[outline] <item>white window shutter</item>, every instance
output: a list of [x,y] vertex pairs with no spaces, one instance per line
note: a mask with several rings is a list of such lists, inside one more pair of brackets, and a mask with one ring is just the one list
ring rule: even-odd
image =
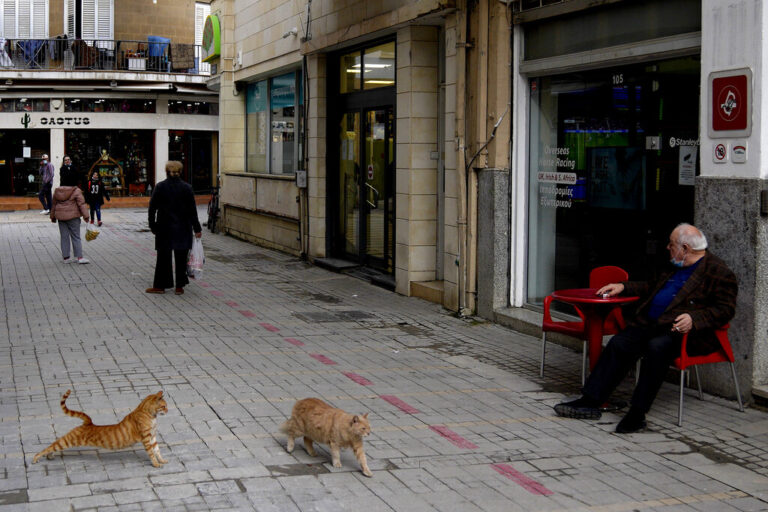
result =
[[96,39],[109,40],[113,39],[113,17],[114,5],[113,0],[96,0]]
[[18,21],[17,26],[17,37],[21,39],[30,38],[31,36],[31,5],[29,0],[20,0],[17,4],[17,17]]
[[202,45],[203,30],[206,19],[210,14],[210,4],[202,3],[195,3],[195,45]]
[[3,0],[3,27],[4,37],[7,39],[13,39],[17,38],[16,21],[16,0]]
[[81,23],[82,21],[81,30],[81,38],[87,41],[96,39],[96,0],[82,0],[81,5]]
[[64,22],[65,32],[69,39],[74,39],[76,32],[75,29],[75,0],[65,0],[64,9],[65,7],[64,16]]
[[47,0],[32,0],[32,11],[31,20],[32,24],[31,29],[31,34],[33,38],[48,38],[48,4]]

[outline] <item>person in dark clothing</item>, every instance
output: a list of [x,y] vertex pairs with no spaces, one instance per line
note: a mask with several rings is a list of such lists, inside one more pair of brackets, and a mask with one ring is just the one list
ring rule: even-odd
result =
[[680,224],[672,231],[667,247],[675,270],[661,275],[656,282],[629,282],[608,284],[597,291],[597,295],[610,296],[621,294],[641,296],[635,317],[630,320],[627,327],[612,338],[599,358],[578,399],[558,404],[554,407],[558,416],[585,419],[599,419],[601,415],[600,407],[624,378],[637,361],[642,358],[638,380],[631,401],[630,409],[616,427],[616,433],[634,433],[646,427],[645,418],[662,384],[671,363],[680,355],[683,334],[689,333],[687,351],[689,355],[704,355],[714,352],[719,346],[714,330],[729,322],[734,315],[738,288],[736,277],[723,261],[707,251],[707,239],[700,230],[689,224]]
[[166,165],[167,178],[156,185],[150,200],[148,215],[149,227],[155,237],[155,248],[157,252],[157,260],[152,288],[145,289],[147,293],[163,294],[166,288],[174,288],[174,273],[171,263],[175,261],[175,293],[179,295],[184,293],[184,286],[189,283],[186,271],[188,253],[192,246],[192,232],[199,239],[202,235],[202,229],[198,219],[197,210],[192,187],[180,179],[182,164],[178,161],[169,161]]
[[60,168],[60,186],[75,186],[80,187],[81,183],[80,177],[76,168],[69,157],[65,156],[63,159],[63,164]]
[[53,164],[49,162],[47,154],[43,154],[39,169],[39,173],[41,176],[41,185],[38,197],[44,209],[39,213],[49,215],[52,203],[52,188],[55,171]]
[[110,202],[110,196],[104,184],[101,179],[98,171],[93,171],[91,178],[88,182],[85,197],[90,209],[91,224],[97,219],[98,223],[98,226],[102,226],[101,213],[101,207],[104,203],[104,199]]

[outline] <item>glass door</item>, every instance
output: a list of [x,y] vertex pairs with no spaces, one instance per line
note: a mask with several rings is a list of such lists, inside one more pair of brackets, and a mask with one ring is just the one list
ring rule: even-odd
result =
[[393,106],[362,111],[347,112],[341,115],[339,130],[339,198],[338,227],[339,241],[348,257],[392,274],[394,261],[394,116]]
[[393,108],[385,108],[366,111],[365,142],[364,155],[365,171],[362,177],[362,188],[364,195],[363,211],[365,231],[366,263],[391,273],[393,269],[393,253],[394,197],[392,188],[394,171]]

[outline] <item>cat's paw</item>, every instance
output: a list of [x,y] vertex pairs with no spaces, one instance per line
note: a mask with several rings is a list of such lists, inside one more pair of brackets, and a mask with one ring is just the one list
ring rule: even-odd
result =
[[362,471],[363,474],[367,477],[373,477],[373,473],[368,468],[364,468]]
[[333,462],[333,467],[337,468],[341,468],[342,466],[341,462],[339,461],[335,462]]
[[289,440],[287,443],[286,449],[288,453],[292,453],[294,451],[295,445],[293,441],[294,440]]
[[46,459],[51,460],[53,460],[55,456],[53,453],[51,453],[46,455]]

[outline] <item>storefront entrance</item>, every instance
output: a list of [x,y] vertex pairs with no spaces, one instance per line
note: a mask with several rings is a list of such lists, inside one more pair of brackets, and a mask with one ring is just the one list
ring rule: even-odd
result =
[[692,222],[694,210],[694,178],[698,174],[700,157],[698,134],[700,64],[698,56],[635,65],[532,79],[530,83],[531,103],[529,191],[528,302],[537,305],[554,289],[586,286],[590,269],[603,265],[618,265],[627,270],[632,280],[650,277],[669,258],[665,248],[670,231],[680,222]]
[[183,162],[182,179],[192,185],[194,192],[199,193],[206,193],[211,191],[213,185],[212,176],[212,136],[211,132],[187,131],[169,131],[169,160],[177,160]]
[[331,254],[390,274],[394,274],[395,158],[395,58],[394,41],[342,54],[331,60],[335,64],[328,87],[339,92],[330,99],[339,108],[329,114],[328,182]]
[[[50,153],[50,130],[10,130],[0,131],[0,196],[35,196],[39,191],[41,179],[39,173],[40,159],[43,153]],[[53,162],[57,170],[61,163]]]

